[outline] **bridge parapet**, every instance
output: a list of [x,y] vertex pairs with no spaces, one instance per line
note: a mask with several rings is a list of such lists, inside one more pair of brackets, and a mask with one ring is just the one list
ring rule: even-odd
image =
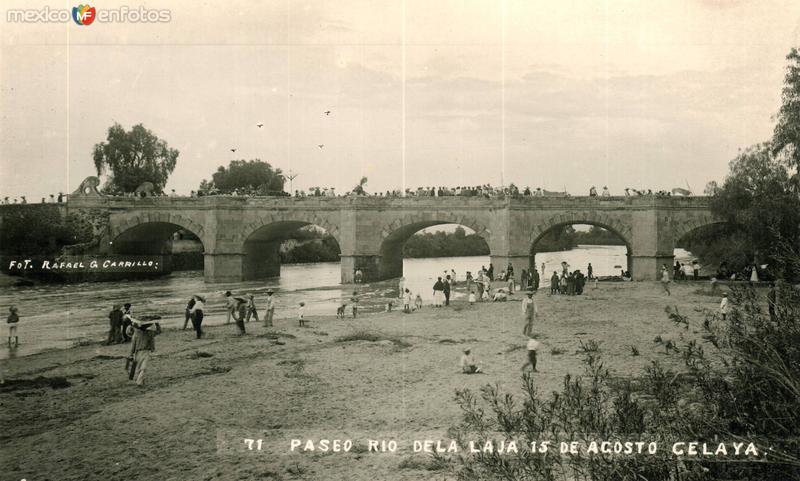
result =
[[[384,197],[362,196],[326,197],[255,197],[221,196],[187,197],[121,197],[72,195],[67,204],[58,204],[63,213],[83,209],[106,211],[109,215],[108,235],[103,246],[108,249],[146,250],[148,244],[168,233],[169,229],[185,229],[197,235],[204,245],[206,279],[210,281],[233,281],[252,276],[276,275],[280,271],[277,250],[282,239],[300,226],[312,224],[325,228],[339,243],[342,261],[342,281],[351,281],[354,269],[361,269],[368,280],[402,275],[402,248],[406,239],[421,229],[437,225],[455,223],[471,228],[488,243],[493,263],[499,271],[511,262],[517,272],[530,267],[532,246],[549,230],[564,224],[591,224],[611,229],[624,239],[629,249],[631,271],[637,279],[656,279],[661,264],[671,262],[674,245],[678,238],[694,228],[718,221],[711,214],[708,197],[659,197],[655,196],[611,197],[497,197],[493,198],[457,196],[431,197]],[[0,206],[0,226],[4,206]]]

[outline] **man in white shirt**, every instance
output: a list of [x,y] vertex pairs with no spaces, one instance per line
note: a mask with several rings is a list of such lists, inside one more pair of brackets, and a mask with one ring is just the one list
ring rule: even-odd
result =
[[264,327],[273,327],[273,319],[276,303],[273,290],[267,290],[267,299],[266,314],[264,322]]

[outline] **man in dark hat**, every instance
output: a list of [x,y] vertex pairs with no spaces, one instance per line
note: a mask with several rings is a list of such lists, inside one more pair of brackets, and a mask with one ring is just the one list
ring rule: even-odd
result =
[[109,314],[110,329],[106,345],[117,344],[122,342],[122,333],[121,333],[123,318],[123,314],[121,310],[121,306],[119,304],[115,304]]
[[[152,321],[139,321],[132,318],[132,324],[134,331],[130,356],[134,363],[133,376],[131,379],[134,380],[139,387],[144,387],[144,376],[152,354],[155,350],[155,337],[161,333],[161,328],[159,322],[152,323]],[[153,324],[156,329],[150,329]]]

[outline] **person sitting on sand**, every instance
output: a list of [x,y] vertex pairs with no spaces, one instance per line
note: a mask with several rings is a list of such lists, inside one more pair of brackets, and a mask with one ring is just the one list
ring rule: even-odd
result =
[[133,379],[139,387],[144,387],[144,376],[152,354],[155,350],[155,336],[161,334],[161,328],[158,322],[155,323],[155,330],[149,329],[152,323],[132,319],[132,324],[134,331],[130,356],[135,364],[135,369]]
[[298,314],[298,320],[300,328],[305,326],[304,310],[305,312],[305,305],[304,301],[299,303]]
[[12,348],[12,336],[14,339],[14,343],[13,347],[15,348],[19,345],[19,341],[17,332],[17,328],[19,323],[19,318],[18,311],[17,307],[13,305],[9,307],[9,314],[7,318],[8,330],[8,344],[9,348]]
[[529,338],[526,345],[528,358],[527,362],[522,366],[522,370],[524,370],[530,365],[533,372],[538,372],[537,367],[537,351],[540,345],[540,343],[529,334]]
[[469,374],[480,373],[481,369],[478,364],[478,363],[472,354],[470,348],[466,348],[463,350],[463,354],[460,361],[460,366],[463,374]]
[[421,310],[423,306],[423,301],[420,293],[417,293],[414,303],[416,311],[417,310]]
[[494,296],[492,297],[492,301],[495,302],[503,302],[507,301],[508,297],[509,294],[507,289],[505,288],[498,288],[495,292]]

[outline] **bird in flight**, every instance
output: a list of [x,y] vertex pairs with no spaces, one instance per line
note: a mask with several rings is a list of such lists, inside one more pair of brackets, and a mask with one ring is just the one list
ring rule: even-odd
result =
[[235,148],[231,148],[230,151],[232,152],[236,152],[237,149]]
[[318,144],[318,148],[322,149],[324,146],[324,144]]
[[258,128],[262,128],[264,124],[263,123],[260,123],[256,124]]
[[330,112],[332,111],[328,110],[323,113],[327,116],[328,116],[332,113]]

